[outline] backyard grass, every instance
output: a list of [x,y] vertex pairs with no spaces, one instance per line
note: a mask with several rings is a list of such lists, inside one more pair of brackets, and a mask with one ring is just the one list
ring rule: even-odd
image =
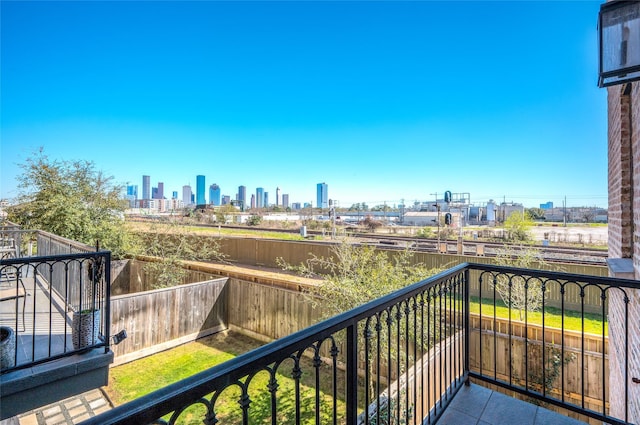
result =
[[[227,334],[221,333],[123,365],[112,368],[109,374],[109,385],[105,390],[115,405],[120,405],[231,359],[260,345],[257,341],[229,331]],[[270,375],[265,371],[257,374],[250,385],[249,394],[251,401],[249,423],[271,423],[271,397],[267,389]],[[293,361],[285,361],[277,374],[278,385],[278,423],[292,423],[295,417],[295,381],[290,377],[293,365]],[[303,372],[300,384],[302,423],[311,423],[315,421],[315,370],[310,359],[303,357],[300,364]],[[236,385],[225,389],[216,404],[216,412],[222,423],[242,423],[242,415],[239,403],[240,392]],[[321,402],[321,423],[329,423],[333,411],[332,402],[332,378],[328,367],[321,366],[320,392]],[[201,424],[205,409],[203,405],[197,405],[182,413],[179,424]],[[344,402],[338,398],[338,412],[344,412]],[[345,387],[339,373],[338,391]]]
[[[605,318],[604,323],[601,315],[595,314],[585,313],[584,322],[584,332],[589,334],[602,335],[602,326],[605,325],[605,335],[608,335],[608,326]],[[544,322],[545,327],[562,329],[562,315],[560,309],[552,307],[545,307]],[[582,331],[582,317],[580,312],[565,310],[564,319],[564,329],[580,332]],[[509,308],[502,301],[496,300],[496,318],[509,319]],[[533,324],[542,325],[542,311],[527,312],[527,324]],[[482,299],[482,312],[483,316],[493,316],[493,299]],[[470,302],[470,313],[479,313],[480,309],[479,297],[471,297]],[[520,317],[520,311],[511,308],[511,319],[524,322]]]

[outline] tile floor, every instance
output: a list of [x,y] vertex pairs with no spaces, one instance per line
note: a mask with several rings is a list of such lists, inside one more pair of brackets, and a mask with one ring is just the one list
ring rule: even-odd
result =
[[584,422],[574,419],[546,409],[480,386],[472,384],[468,387],[464,385],[456,395],[436,425],[564,425],[584,425]]

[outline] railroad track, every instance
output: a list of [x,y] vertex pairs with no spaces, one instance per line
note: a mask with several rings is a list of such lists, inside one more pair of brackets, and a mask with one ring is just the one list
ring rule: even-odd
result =
[[[608,257],[607,251],[590,248],[576,247],[553,247],[541,245],[524,245],[509,243],[463,240],[463,254],[475,256],[480,250],[484,257],[494,257],[504,250],[509,250],[515,252],[525,249],[533,248],[540,251],[545,261],[592,265],[605,265]],[[453,254],[457,252],[457,240],[441,240],[439,250],[437,238],[421,238],[391,235],[384,235],[367,233],[351,232],[350,236],[364,245],[372,245],[392,249],[403,249],[410,248],[418,252],[437,252]],[[231,229],[300,234],[299,229],[276,229],[257,227],[250,227],[239,225],[223,225],[222,228]],[[314,230],[307,230],[307,234],[318,236],[322,235],[326,236],[329,232]],[[190,224],[188,226],[212,228],[219,228],[217,224]],[[149,222],[155,220],[147,218],[136,218],[132,221],[144,221]],[[446,247],[446,251],[441,248],[444,243]]]

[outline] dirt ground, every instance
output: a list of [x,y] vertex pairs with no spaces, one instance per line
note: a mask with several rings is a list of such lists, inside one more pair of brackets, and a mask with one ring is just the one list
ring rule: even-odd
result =
[[541,241],[547,239],[551,242],[569,242],[589,244],[606,245],[608,236],[608,226],[602,226],[593,227],[587,226],[571,226],[563,227],[561,223],[556,226],[549,225],[532,227],[531,231],[535,239]]

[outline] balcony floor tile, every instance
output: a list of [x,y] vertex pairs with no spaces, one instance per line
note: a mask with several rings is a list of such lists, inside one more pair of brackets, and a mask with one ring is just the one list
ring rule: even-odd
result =
[[531,425],[583,425],[585,423],[549,410],[503,394],[472,383],[469,387],[463,386],[452,401],[437,423],[439,425],[510,425],[514,424]]

